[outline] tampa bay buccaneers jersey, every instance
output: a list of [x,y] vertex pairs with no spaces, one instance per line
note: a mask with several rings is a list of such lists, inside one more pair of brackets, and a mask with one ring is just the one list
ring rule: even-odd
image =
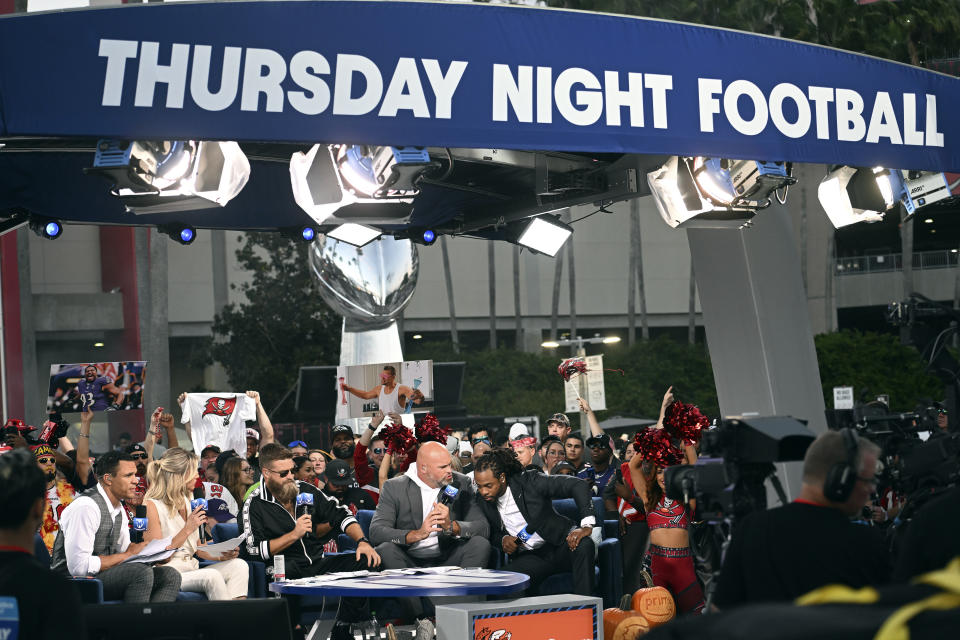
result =
[[256,404],[253,399],[242,393],[189,393],[182,407],[182,423],[190,423],[194,451],[199,452],[208,445],[217,446],[221,451],[234,450],[243,458],[246,454],[245,421],[256,419]]

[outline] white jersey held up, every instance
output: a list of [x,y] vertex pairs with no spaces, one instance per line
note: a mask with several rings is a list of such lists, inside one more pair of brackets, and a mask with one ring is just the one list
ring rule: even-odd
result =
[[221,451],[233,450],[242,457],[246,457],[245,421],[256,419],[256,402],[244,393],[189,393],[186,397],[182,410],[181,423],[191,422],[191,437],[194,451],[198,453],[205,447],[212,444],[219,447]]

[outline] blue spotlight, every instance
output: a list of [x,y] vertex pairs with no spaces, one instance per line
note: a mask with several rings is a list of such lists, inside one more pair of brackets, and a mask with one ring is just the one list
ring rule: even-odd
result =
[[189,225],[178,223],[158,226],[158,230],[169,237],[173,240],[183,245],[190,245],[196,238],[196,229]]
[[57,238],[63,233],[63,225],[57,220],[49,218],[31,217],[29,224],[30,229],[40,237],[52,240]]
[[312,227],[308,226],[304,226],[301,230],[301,235],[302,239],[306,242],[311,242],[315,239],[316,235],[316,230]]
[[47,223],[44,227],[44,235],[49,238],[53,239],[61,235],[62,231],[62,227],[57,221],[52,221]]
[[423,232],[422,238],[425,244],[429,245],[435,242],[436,238],[436,233],[432,230],[428,229]]

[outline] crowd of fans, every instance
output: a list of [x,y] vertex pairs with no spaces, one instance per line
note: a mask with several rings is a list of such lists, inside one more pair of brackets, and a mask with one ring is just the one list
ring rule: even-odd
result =
[[[170,602],[181,592],[201,593],[209,600],[240,599],[248,595],[248,560],[262,560],[272,574],[274,558],[283,555],[287,580],[338,571],[444,565],[487,567],[496,553],[511,558],[504,568],[530,576],[529,595],[560,567],[570,571],[575,594],[595,593],[595,562],[599,533],[592,498],[602,497],[606,519],[618,522],[625,594],[651,584],[669,588],[681,614],[704,613],[705,593],[691,528],[695,507],[666,497],[664,475],[667,465],[697,462],[697,441],[664,421],[675,398],[667,390],[657,424],[618,446],[601,428],[587,402],[580,400],[591,431],[586,439],[574,432],[565,413],[550,415],[542,440],[521,422],[504,429],[475,424],[462,434],[431,427],[404,434],[398,414],[377,414],[360,435],[344,424],[332,427],[329,453],[300,440],[279,444],[257,392],[245,392],[257,405],[257,420],[245,427],[246,449],[240,452],[209,444],[197,455],[179,446],[172,414],[155,410],[143,444],[122,433],[114,449],[93,458],[88,447],[93,412],[82,413],[77,445],[62,437],[58,447],[29,445],[22,437],[6,436],[12,450],[0,457],[0,594],[17,594],[23,612],[49,593],[57,594],[58,608],[74,611],[78,600],[64,577],[95,577],[103,583],[103,599],[130,602]],[[900,580],[943,566],[960,548],[937,515],[960,500],[960,489],[920,511],[901,551],[898,565],[874,525],[897,514],[871,512],[871,522],[855,523],[877,489],[877,446],[849,432],[828,432],[816,439],[805,455],[801,494],[794,502],[743,518],[732,538],[712,603],[719,610],[757,602],[789,601],[821,585],[837,583],[855,587]],[[216,523],[236,523],[244,542],[234,551],[212,554],[203,549]],[[345,598],[331,638],[350,638],[349,625],[370,618],[369,602]],[[62,637],[63,617],[33,617],[20,624],[37,632],[22,637]],[[173,554],[154,562],[131,562],[153,541],[168,539]],[[431,616],[430,603],[408,598],[398,603],[405,618]],[[580,521],[562,517],[551,504],[557,498],[574,498]],[[367,538],[356,517],[359,510],[374,511]],[[341,533],[352,539],[351,554],[336,554]],[[52,575],[28,558],[46,551]],[[312,511],[297,511],[298,496],[312,495]],[[17,575],[39,575],[27,589]],[[936,549],[923,544],[925,534],[939,540]]]

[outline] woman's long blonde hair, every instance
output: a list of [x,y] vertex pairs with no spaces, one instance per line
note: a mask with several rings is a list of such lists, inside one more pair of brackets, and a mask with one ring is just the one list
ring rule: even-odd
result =
[[150,486],[144,498],[154,499],[165,505],[171,515],[176,513],[184,506],[184,498],[188,496],[191,488],[186,487],[186,482],[191,475],[197,472],[198,464],[198,457],[193,453],[177,447],[168,449],[160,459],[152,461],[147,468],[147,480]]

